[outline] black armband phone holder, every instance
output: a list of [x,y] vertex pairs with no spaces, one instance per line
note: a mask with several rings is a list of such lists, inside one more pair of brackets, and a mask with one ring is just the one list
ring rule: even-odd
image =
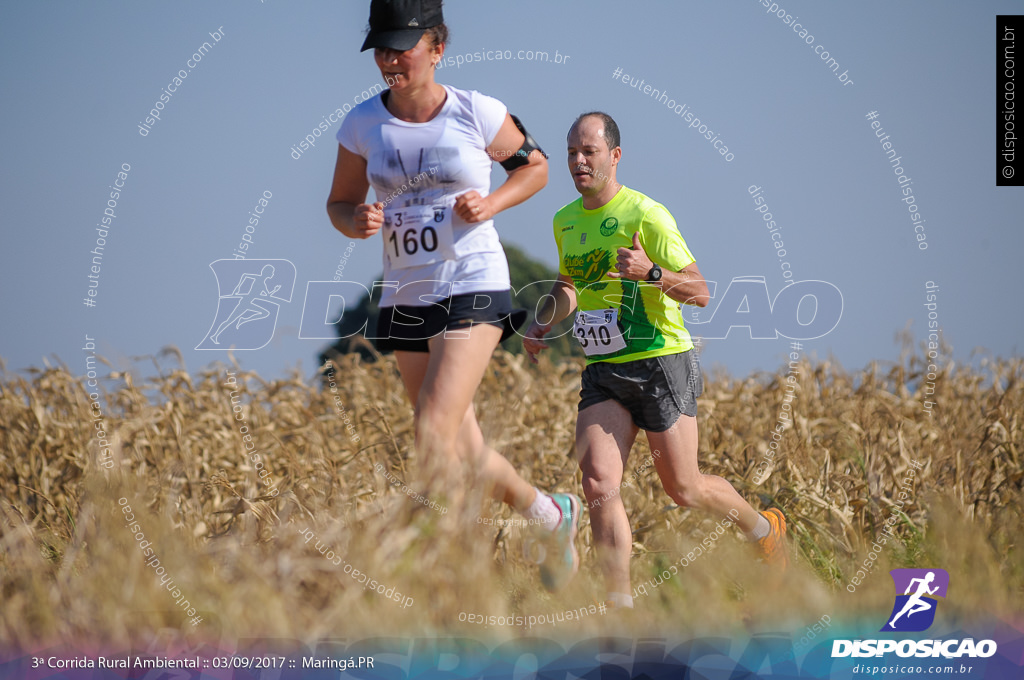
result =
[[548,156],[539,146],[536,141],[532,136],[524,127],[519,119],[514,115],[509,115],[517,128],[524,136],[524,142],[520,148],[511,156],[505,160],[500,162],[501,166],[507,171],[511,171],[529,163],[528,156],[534,150],[538,150],[546,159]]

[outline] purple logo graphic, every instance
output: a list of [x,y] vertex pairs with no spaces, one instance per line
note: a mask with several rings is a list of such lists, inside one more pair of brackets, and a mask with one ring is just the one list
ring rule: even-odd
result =
[[930,627],[934,620],[938,598],[946,598],[950,575],[944,569],[897,569],[890,572],[894,582],[896,593],[894,607],[886,624],[880,631],[920,632]]

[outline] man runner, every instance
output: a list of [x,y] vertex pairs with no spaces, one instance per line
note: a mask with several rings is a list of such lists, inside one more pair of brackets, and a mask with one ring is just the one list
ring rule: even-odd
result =
[[579,309],[573,331],[588,357],[583,375],[576,432],[576,449],[591,516],[591,524],[611,607],[632,607],[629,567],[632,539],[628,518],[618,491],[631,448],[639,429],[645,430],[651,450],[660,452],[652,462],[667,494],[680,506],[700,508],[722,517],[731,516],[767,562],[785,565],[785,517],[775,508],[758,513],[721,477],[702,474],[697,465],[698,440],[696,398],[703,392],[703,379],[678,303],[706,306],[709,300],[708,288],[669,211],[661,204],[616,182],[617,167],[622,155],[618,126],[608,114],[593,111],[577,117],[568,134],[568,166],[581,198],[559,210],[553,219],[560,264],[558,279],[524,338],[524,348],[535,362],[537,353],[548,346],[542,340],[553,325]]

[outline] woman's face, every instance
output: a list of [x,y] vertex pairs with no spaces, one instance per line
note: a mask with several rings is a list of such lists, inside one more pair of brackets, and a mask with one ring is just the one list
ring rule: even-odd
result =
[[432,46],[428,38],[425,34],[414,47],[404,52],[387,48],[376,48],[374,54],[376,62],[387,84],[391,89],[399,91],[410,86],[422,85],[433,80],[434,65],[440,60],[444,50],[444,45]]

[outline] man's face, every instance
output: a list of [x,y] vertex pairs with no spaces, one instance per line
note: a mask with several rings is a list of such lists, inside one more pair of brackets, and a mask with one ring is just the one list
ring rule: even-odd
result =
[[615,180],[615,169],[622,150],[618,147],[610,151],[604,136],[604,124],[600,118],[589,115],[570,130],[567,141],[568,147],[568,166],[577,190],[580,194],[587,196],[599,194],[607,185]]

